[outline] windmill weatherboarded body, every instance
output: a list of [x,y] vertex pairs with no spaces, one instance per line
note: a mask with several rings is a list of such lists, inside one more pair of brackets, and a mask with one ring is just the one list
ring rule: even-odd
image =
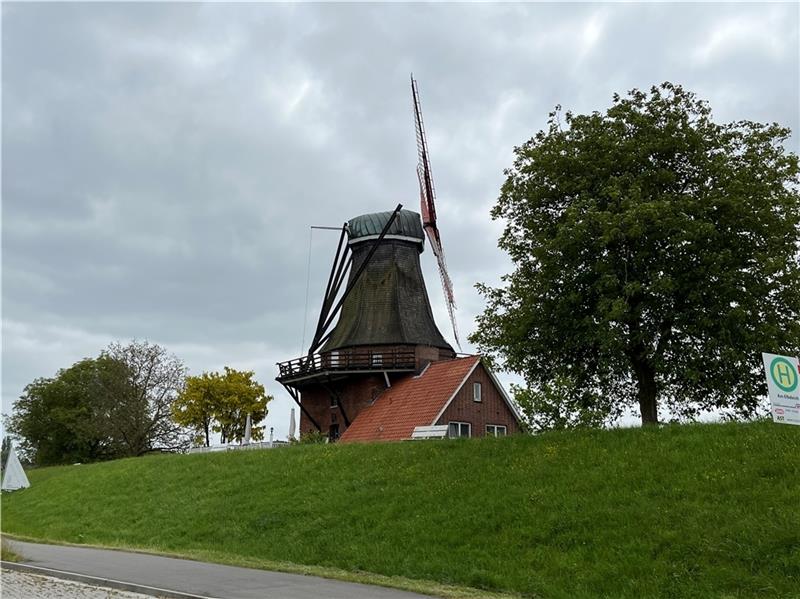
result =
[[[438,264],[446,301],[457,344],[452,283],[447,272],[434,206],[435,196],[416,83],[412,77],[412,92],[419,158],[418,172],[422,216],[399,205],[394,210],[357,216],[343,225],[313,340],[306,356],[278,364],[280,373],[277,377],[301,409],[300,435],[319,430],[332,441],[338,441],[368,407],[372,417],[349,435],[355,441],[411,437],[408,426],[431,427],[430,417],[441,418],[471,375],[484,381],[487,371],[476,356],[467,365],[455,352],[436,326],[421,270],[420,255],[424,250],[426,234]],[[479,407],[488,409],[492,396],[498,398],[495,420],[502,420],[502,433],[517,431],[518,417],[494,376],[489,377],[489,400],[484,404],[475,386]],[[404,396],[397,404],[407,406],[401,414],[378,407],[393,402],[391,391],[395,385]],[[443,364],[425,375],[431,363]],[[387,425],[395,433],[382,434]],[[411,378],[418,379],[413,385],[406,383]],[[405,425],[392,427],[401,419]]]

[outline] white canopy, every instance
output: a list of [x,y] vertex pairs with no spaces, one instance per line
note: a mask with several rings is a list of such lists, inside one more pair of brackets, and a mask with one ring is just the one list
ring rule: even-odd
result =
[[11,447],[9,453],[6,464],[1,487],[3,491],[11,491],[23,488],[28,488],[30,484],[13,447]]

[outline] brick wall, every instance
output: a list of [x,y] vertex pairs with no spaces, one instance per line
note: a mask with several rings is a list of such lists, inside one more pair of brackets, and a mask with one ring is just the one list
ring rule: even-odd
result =
[[[365,374],[351,375],[351,379],[329,384],[330,387],[338,392],[347,417],[351,423],[361,410],[368,405],[386,388],[385,379],[382,371],[378,371],[374,374]],[[345,419],[340,409],[331,407],[331,399],[329,391],[320,385],[310,385],[301,392],[301,403],[319,425],[323,433],[327,435],[331,425],[335,423],[339,424],[339,435],[343,434],[346,429]],[[454,353],[449,350],[429,346],[406,346],[409,350],[413,349],[418,370],[422,370],[428,362],[454,358]],[[300,414],[300,435],[318,430],[301,409]],[[371,352],[377,355],[403,346],[368,346],[357,348],[360,353]],[[338,359],[344,361],[347,349],[339,350]],[[388,373],[391,381],[395,380],[407,373],[397,374]],[[331,360],[330,354],[326,354],[328,360]]]
[[447,360],[455,357],[455,352],[446,349],[429,346],[418,345],[415,349],[415,356],[417,368],[421,370],[427,363],[442,360]]
[[[519,432],[519,426],[514,415],[505,402],[483,365],[479,364],[464,384],[436,424],[441,425],[447,424],[451,421],[467,422],[471,424],[471,436],[484,436],[486,424],[503,425],[507,426],[507,434],[513,434]],[[473,386],[474,382],[481,382],[482,402],[473,401]]]
[[[339,393],[341,402],[349,421],[353,421],[361,410],[372,402],[376,396],[386,388],[385,381],[382,372],[374,375],[360,375],[356,378],[328,385]],[[331,407],[331,397],[329,391],[321,386],[313,386],[303,390],[301,397],[301,402],[304,408],[308,411],[321,427],[323,433],[327,435],[331,424],[335,423],[339,425],[340,436],[346,429],[345,419],[339,407]],[[301,409],[300,426],[300,434],[316,431],[316,428]]]

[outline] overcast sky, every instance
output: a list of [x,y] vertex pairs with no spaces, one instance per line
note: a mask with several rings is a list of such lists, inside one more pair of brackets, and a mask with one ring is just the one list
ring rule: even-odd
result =
[[[279,438],[286,435],[291,399],[275,381],[275,363],[301,354],[305,320],[307,346],[335,247],[336,233],[315,230],[310,244],[309,225],[339,226],[354,215],[392,209],[398,202],[419,211],[409,73],[418,78],[437,192],[440,228],[455,289],[462,338],[471,332],[484,303],[473,287],[477,281],[495,283],[511,266],[496,244],[502,225],[488,217],[515,148],[542,128],[555,103],[577,113],[608,108],[612,94],[669,80],[682,84],[710,102],[717,120],[776,121],[799,131],[798,4],[693,4],[361,5],[173,4],[7,4],[2,5],[2,396],[6,414],[27,383],[98,352],[114,340],[147,339],[161,344],[185,361],[193,374],[229,366],[252,369],[274,398],[267,421]],[[453,341],[432,254],[428,250],[421,256],[439,329]],[[310,246],[309,309],[305,311]],[[800,148],[796,134],[789,143],[795,152]]]

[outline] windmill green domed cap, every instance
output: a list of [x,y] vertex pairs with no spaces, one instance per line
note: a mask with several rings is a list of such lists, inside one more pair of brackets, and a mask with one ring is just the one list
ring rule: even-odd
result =
[[355,217],[348,222],[352,262],[347,285],[351,290],[343,302],[337,323],[321,348],[320,353],[363,347],[410,346],[425,346],[442,349],[448,355],[454,355],[453,349],[442,336],[434,321],[420,263],[420,254],[423,250],[423,229],[420,214],[402,209],[393,221],[382,242],[375,243],[393,212],[374,213]]
[[[348,223],[350,244],[351,243],[378,237],[394,211],[388,211],[362,215],[351,219]],[[413,211],[402,209],[397,216],[388,230],[385,238],[404,238],[410,241],[424,242],[424,234],[420,215]]]

